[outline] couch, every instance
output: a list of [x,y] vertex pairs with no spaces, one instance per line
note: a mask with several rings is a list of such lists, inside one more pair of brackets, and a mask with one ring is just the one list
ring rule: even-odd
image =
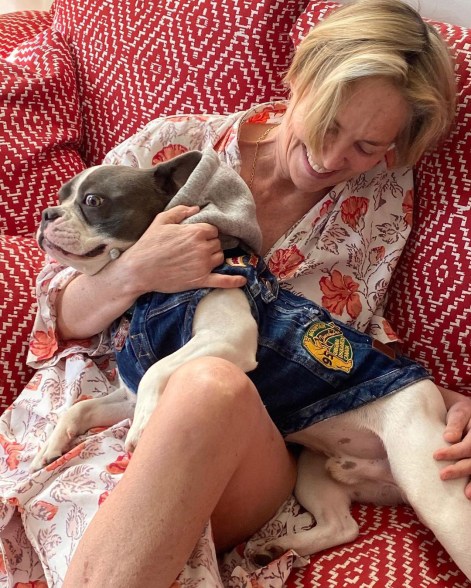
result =
[[[219,3],[209,0],[175,0],[171,2],[148,3],[136,0],[56,0],[49,12],[20,12],[0,16],[0,241],[0,281],[3,291],[0,300],[0,410],[5,411],[34,375],[25,364],[29,334],[34,316],[34,279],[45,258],[33,238],[43,208],[55,202],[60,185],[78,171],[101,162],[107,151],[157,116],[176,113],[205,112],[228,112],[287,95],[281,79],[297,41],[336,4],[326,0],[229,0]],[[466,28],[435,22],[455,54],[459,91],[456,127],[446,142],[420,160],[415,171],[416,186],[413,234],[396,270],[385,315],[401,337],[404,352],[425,364],[439,383],[471,396],[471,210],[471,32]],[[353,586],[464,587],[470,585],[434,538],[408,507],[377,507],[354,504],[354,515],[360,526],[360,535],[354,543],[324,552],[290,573],[286,586]]]

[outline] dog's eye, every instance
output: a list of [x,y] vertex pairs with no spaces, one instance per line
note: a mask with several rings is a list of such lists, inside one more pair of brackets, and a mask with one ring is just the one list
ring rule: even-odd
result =
[[103,198],[99,196],[92,194],[87,194],[85,197],[84,201],[85,205],[92,207],[96,207],[100,206],[103,202]]

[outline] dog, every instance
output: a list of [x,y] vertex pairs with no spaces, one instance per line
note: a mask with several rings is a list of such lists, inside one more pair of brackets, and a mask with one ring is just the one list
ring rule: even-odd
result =
[[[471,580],[471,506],[464,494],[465,480],[440,481],[440,467],[431,455],[443,445],[446,411],[440,392],[423,370],[404,359],[404,368],[393,367],[383,379],[386,387],[390,382],[393,392],[376,398],[371,387],[355,381],[354,363],[370,365],[369,352],[381,363],[399,361],[390,350],[377,344],[364,335],[340,326],[324,310],[284,290],[262,272],[256,291],[258,298],[246,289],[210,290],[199,296],[195,290],[194,318],[185,343],[145,369],[136,395],[129,390],[129,380],[108,396],[77,403],[66,411],[32,463],[35,471],[64,454],[75,437],[96,426],[108,426],[128,417],[133,419],[125,447],[132,452],[171,374],[190,359],[208,355],[226,358],[248,373],[261,391],[262,400],[272,407],[286,441],[302,445],[295,494],[300,504],[314,515],[317,524],[312,529],[280,537],[259,547],[258,560],[271,559],[290,548],[305,556],[354,540],[360,531],[349,510],[353,501],[392,505],[406,502],[412,506],[422,522],[430,528],[466,576]],[[84,171],[64,185],[59,192],[60,205],[44,211],[37,238],[41,247],[58,261],[93,275],[137,241],[158,212],[178,204],[189,204],[198,193],[202,211],[187,221],[223,223],[222,237],[228,239],[228,247],[244,246],[241,255],[227,257],[230,265],[251,273],[263,261],[251,252],[261,245],[252,197],[243,180],[211,151],[186,153],[150,169],[136,169],[123,166],[98,166]],[[320,400],[328,408],[326,416],[308,417],[314,422],[301,427],[286,415],[290,400],[284,406],[281,391],[295,386],[293,374],[301,373],[299,387],[306,386],[306,369],[313,369],[312,380],[330,388],[338,377],[348,389],[348,406],[337,410],[343,394]],[[210,174],[206,162],[224,176],[208,183],[208,190],[185,191],[198,169],[205,182]],[[298,321],[303,333],[301,351],[289,348],[283,329]],[[262,321],[255,319],[262,306],[271,309],[282,299],[282,317],[269,315]],[[290,363],[294,356],[297,363],[294,370],[273,378],[273,362]],[[281,330],[282,343],[261,344],[274,330]],[[116,329],[115,340],[127,339],[121,322]],[[234,193],[241,203],[239,212],[233,213]],[[400,369],[411,375],[396,383]],[[218,197],[228,204],[219,208],[213,204]],[[282,382],[272,395],[273,379]],[[297,315],[285,310],[292,307],[301,311]],[[263,392],[268,372],[268,392]],[[284,326],[269,323],[279,320]]]

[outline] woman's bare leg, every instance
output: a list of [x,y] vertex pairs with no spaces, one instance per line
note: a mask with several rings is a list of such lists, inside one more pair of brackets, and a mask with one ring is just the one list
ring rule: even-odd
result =
[[135,588],[145,586],[168,588],[176,578],[188,559],[207,521],[211,518],[217,549],[228,548],[249,536],[269,520],[293,489],[295,478],[295,465],[281,437],[269,418],[254,387],[244,373],[230,363],[218,359],[203,358],[186,365],[173,375],[138,445],[123,478],[94,517],[78,547],[62,588],[91,587]]

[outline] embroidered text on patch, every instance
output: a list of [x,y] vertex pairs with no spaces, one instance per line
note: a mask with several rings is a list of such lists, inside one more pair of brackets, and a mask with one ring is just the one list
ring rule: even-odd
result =
[[333,323],[315,322],[309,328],[303,336],[303,346],[313,357],[328,369],[349,373],[353,366],[353,351],[349,341],[345,337],[340,328]]

